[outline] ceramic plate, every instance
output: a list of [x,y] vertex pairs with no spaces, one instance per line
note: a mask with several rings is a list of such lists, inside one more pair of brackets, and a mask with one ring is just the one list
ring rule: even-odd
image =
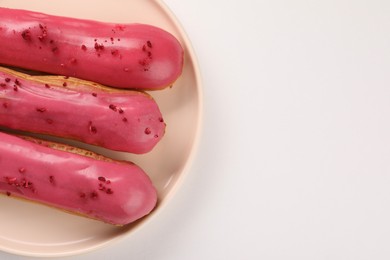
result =
[[178,38],[185,50],[185,61],[183,74],[172,88],[150,92],[159,105],[167,124],[166,135],[153,151],[145,155],[134,155],[116,152],[72,142],[72,143],[95,151],[117,159],[124,159],[133,161],[142,167],[149,175],[157,188],[159,196],[159,202],[157,208],[147,217],[136,223],[123,227],[116,227],[96,221],[72,215],[44,206],[6,197],[0,195],[0,249],[10,253],[33,256],[62,256],[86,252],[108,244],[133,233],[150,220],[156,217],[173,195],[187,173],[195,151],[199,137],[201,121],[201,89],[198,68],[191,46],[183,30],[175,18],[162,2],[155,0],[82,0],[53,1],[49,0],[34,1],[22,0],[4,0],[0,2],[0,7],[7,7],[32,10],[51,14],[119,23],[129,23],[134,22],[151,24],[162,28],[170,32]]

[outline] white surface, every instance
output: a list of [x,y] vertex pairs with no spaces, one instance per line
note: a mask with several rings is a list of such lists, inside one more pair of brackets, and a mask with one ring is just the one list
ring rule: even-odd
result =
[[[191,172],[178,194],[162,214],[139,232],[119,243],[98,251],[71,258],[76,260],[97,259],[157,259],[161,260],[206,259],[390,259],[390,160],[390,123],[390,50],[390,1],[351,1],[343,0],[319,1],[287,0],[241,1],[193,1],[165,0],[183,24],[192,41],[200,62],[204,81],[205,119],[200,151]],[[0,259],[26,259],[21,257],[0,253]]]

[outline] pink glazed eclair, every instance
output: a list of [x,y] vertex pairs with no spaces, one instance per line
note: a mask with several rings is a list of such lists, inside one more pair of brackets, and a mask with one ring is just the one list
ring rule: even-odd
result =
[[51,15],[24,10],[4,8],[0,8],[0,64],[7,65],[45,72],[58,75],[70,76],[100,83],[111,87],[156,90],[172,85],[181,74],[183,65],[183,49],[180,43],[173,35],[162,29],[147,24],[119,24],[72,18]]
[[40,203],[72,213],[116,225],[125,225],[145,216],[153,210],[157,202],[157,193],[150,179],[143,170],[133,163],[121,161],[116,161],[88,151],[66,145],[49,142],[29,137],[16,136],[0,132],[0,193],[10,196]]
[[108,88],[92,82],[61,76],[35,76],[0,67],[0,125],[8,128],[72,139],[113,150],[141,154],[151,151],[164,135],[165,125],[162,115],[157,104],[153,98],[144,92],[131,90],[123,90]]

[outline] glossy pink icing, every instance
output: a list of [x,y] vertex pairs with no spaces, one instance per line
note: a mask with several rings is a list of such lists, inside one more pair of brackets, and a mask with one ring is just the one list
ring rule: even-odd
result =
[[150,213],[156,204],[157,198],[156,191],[147,175],[135,164],[120,162],[96,160],[88,157],[51,148],[4,133],[0,133],[0,192],[4,193],[11,197],[15,196],[42,203],[109,223],[117,225],[124,225],[136,220]]
[[143,24],[117,24],[55,16],[23,10],[4,8],[0,8],[0,36],[1,42],[0,63],[29,69],[47,72],[54,74],[70,76],[93,81],[110,86],[122,88],[160,89],[170,85],[181,75],[183,63],[183,50],[177,39],[171,34],[159,28]]
[[62,86],[48,85],[31,77],[27,79],[16,74],[9,73],[7,69],[0,69],[0,125],[15,129],[69,138],[114,150],[140,154],[148,152],[155,146],[164,135],[165,127],[161,113],[157,104],[149,95],[138,91],[104,91],[99,88],[93,88],[81,85],[76,90],[72,88],[73,79],[61,79],[60,84],[66,84],[66,87]]

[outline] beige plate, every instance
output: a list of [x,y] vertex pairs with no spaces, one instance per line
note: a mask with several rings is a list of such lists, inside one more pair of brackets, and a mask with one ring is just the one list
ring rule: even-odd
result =
[[156,25],[173,33],[182,43],[185,50],[185,60],[183,76],[174,84],[173,88],[151,93],[159,104],[167,125],[167,131],[165,137],[152,152],[146,155],[136,156],[123,153],[116,153],[99,148],[83,145],[73,142],[71,144],[77,144],[115,158],[132,160],[141,166],[151,177],[158,190],[160,201],[158,206],[154,212],[146,218],[132,225],[120,228],[62,212],[45,206],[0,196],[0,249],[7,252],[24,255],[35,256],[60,256],[76,254],[92,250],[117,240],[132,233],[151,219],[156,217],[173,195],[188,171],[198,143],[201,122],[202,102],[201,84],[198,68],[192,48],[184,32],[172,13],[159,0],[82,0],[53,1],[49,0],[32,1],[26,0],[2,0],[0,6],[7,7],[25,9],[59,15],[112,22],[125,23],[138,22]]

